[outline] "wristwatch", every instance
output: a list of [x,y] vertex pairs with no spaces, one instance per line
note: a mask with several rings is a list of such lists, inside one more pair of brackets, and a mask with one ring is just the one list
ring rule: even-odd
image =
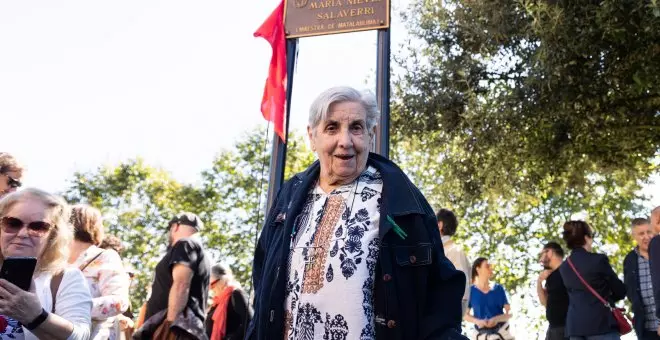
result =
[[32,321],[24,326],[29,330],[33,330],[40,326],[44,321],[48,318],[49,314],[46,310],[42,308],[42,310],[40,314]]

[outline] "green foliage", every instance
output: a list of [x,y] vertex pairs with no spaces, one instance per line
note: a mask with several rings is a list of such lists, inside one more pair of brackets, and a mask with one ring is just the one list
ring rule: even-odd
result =
[[392,126],[399,135],[423,134],[435,148],[445,151],[446,175],[464,179],[460,184],[463,195],[478,197],[485,194],[507,197],[513,192],[525,191],[535,195],[539,186],[560,193],[569,188],[578,188],[589,185],[588,176],[593,173],[623,178],[647,178],[654,168],[651,159],[656,155],[660,141],[660,63],[656,57],[660,51],[660,20],[657,2],[625,0],[586,1],[518,1],[508,0],[486,1],[449,0],[445,1],[415,1],[406,17],[412,36],[408,52],[399,56],[399,64],[403,71],[394,88],[396,98]]
[[[248,288],[255,237],[255,227],[262,222],[267,186],[269,151],[264,150],[265,130],[257,129],[248,133],[236,143],[233,149],[220,152],[209,169],[202,171],[200,185],[181,184],[164,171],[147,165],[140,159],[127,161],[116,166],[102,167],[89,173],[75,173],[64,196],[70,202],[85,202],[101,209],[104,215],[107,231],[121,238],[125,246],[124,258],[138,270],[137,281],[131,292],[133,307],[139,307],[144,301],[152,280],[155,266],[164,253],[167,242],[167,222],[179,211],[189,211],[198,214],[205,224],[202,234],[208,251],[216,260],[230,264],[238,280]],[[299,171],[309,165],[314,159],[301,137],[292,134],[289,143],[287,173]]]
[[397,55],[398,77],[393,85],[394,101],[392,108],[393,157],[413,179],[435,208],[446,207],[455,211],[460,221],[458,237],[473,258],[487,256],[495,263],[496,281],[505,285],[511,294],[529,294],[539,269],[538,254],[544,242],[561,239],[561,224],[572,218],[586,219],[597,232],[595,250],[608,253],[616,271],[621,273],[623,256],[633,247],[629,232],[629,218],[648,214],[639,191],[656,171],[660,134],[660,60],[656,57],[660,51],[660,10],[657,2],[624,0],[580,1],[557,0],[537,1],[506,0],[484,1],[455,0],[441,1],[414,1],[404,18],[411,33],[407,50]]

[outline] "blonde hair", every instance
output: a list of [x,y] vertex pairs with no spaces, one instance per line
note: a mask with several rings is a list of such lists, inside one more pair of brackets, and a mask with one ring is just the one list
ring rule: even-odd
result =
[[[70,209],[67,203],[60,197],[39,189],[31,188],[26,189],[12,193],[4,197],[0,201],[0,217],[4,217],[5,215],[16,203],[31,200],[37,200],[44,204],[47,208],[46,212],[52,227],[49,233],[46,245],[43,251],[39,256],[35,273],[44,272],[58,272],[66,267],[69,254],[69,246],[73,236],[73,230],[69,222]],[[5,258],[0,250],[0,265]]]
[[15,157],[8,153],[4,152],[0,152],[0,173],[11,172],[15,172],[22,176],[24,169],[22,165],[18,161]]
[[101,211],[86,204],[77,204],[72,207],[70,221],[74,229],[74,239],[78,241],[89,243],[99,246],[104,239],[104,229]]

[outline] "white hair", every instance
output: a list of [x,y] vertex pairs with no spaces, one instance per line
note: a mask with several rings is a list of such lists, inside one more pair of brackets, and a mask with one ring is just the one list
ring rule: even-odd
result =
[[366,112],[366,121],[367,129],[371,130],[377,125],[380,118],[380,113],[375,96],[369,91],[359,91],[351,87],[344,86],[329,88],[323,92],[315,99],[310,108],[309,115],[309,119],[308,124],[313,130],[318,126],[320,122],[327,119],[329,109],[332,104],[343,102],[359,102]]

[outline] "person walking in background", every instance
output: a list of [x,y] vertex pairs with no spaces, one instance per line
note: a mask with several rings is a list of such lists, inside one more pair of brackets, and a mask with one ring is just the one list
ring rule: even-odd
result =
[[204,327],[204,322],[206,315],[210,273],[210,264],[209,259],[205,252],[199,233],[203,228],[203,224],[197,215],[184,212],[173,218],[168,224],[169,246],[167,252],[157,265],[155,269],[155,275],[150,296],[146,304],[144,322],[134,335],[135,339],[207,339]]
[[250,321],[252,316],[252,311],[248,303],[246,294],[242,289],[239,283],[234,279],[233,274],[230,268],[221,264],[215,264],[211,269],[211,276],[210,289],[213,296],[213,301],[207,315],[205,324],[206,328],[206,332],[210,340],[243,340],[245,335],[246,328]]
[[447,209],[441,209],[435,214],[438,221],[438,226],[446,256],[458,270],[462,271],[466,276],[466,283],[462,303],[463,315],[467,314],[470,293],[471,279],[471,265],[464,251],[459,245],[454,242],[451,237],[455,235],[458,225],[458,221],[454,213]]
[[566,334],[572,340],[608,340],[620,339],[617,323],[610,309],[601,302],[582,282],[581,277],[604,299],[612,304],[626,297],[626,287],[613,270],[606,255],[591,252],[594,235],[591,227],[585,221],[567,221],[563,227],[563,238],[572,253],[560,267],[560,273],[569,295],[569,306],[566,324]]
[[123,252],[124,248],[122,243],[120,239],[116,236],[112,235],[106,235],[108,234],[104,235],[103,239],[99,247],[103,249],[111,249],[118,253],[122,258],[123,256]]
[[5,152],[0,152],[0,198],[10,193],[15,191],[22,185],[21,180],[24,170],[23,166],[17,161],[17,159],[10,154]]
[[115,324],[116,317],[125,311],[129,304],[129,278],[124,268],[119,254],[113,250],[99,248],[104,235],[104,227],[101,212],[96,208],[83,204],[73,205],[70,221],[74,228],[74,239],[70,249],[69,263],[72,267],[79,268],[87,280],[89,288],[93,298],[91,340],[116,339],[120,336]]
[[[542,249],[540,261],[544,268],[537,281],[537,293],[541,304],[546,307],[546,315],[549,325],[546,335],[546,340],[553,340],[568,339],[565,335],[565,326],[569,302],[568,294],[559,270],[557,270],[563,262],[564,256],[564,252],[561,246],[556,242],[549,242]],[[545,280],[545,287],[542,285]]]
[[494,338],[507,340],[515,338],[511,335],[508,322],[512,315],[510,312],[510,306],[504,288],[499,284],[491,285],[490,281],[493,276],[493,271],[491,266],[486,258],[480,257],[473,262],[471,273],[472,279],[474,283],[471,287],[470,298],[468,307],[473,311],[465,315],[465,320],[474,324],[477,331],[476,339],[490,339],[491,334]]
[[[129,297],[130,295],[130,291],[136,272],[135,268],[129,263],[123,261],[123,253],[124,247],[121,240],[117,236],[105,234],[99,247],[102,249],[111,249],[117,252],[122,260],[124,269],[128,275],[129,279]],[[121,314],[116,316],[114,328],[120,336],[119,339],[122,340],[131,339],[135,326],[132,304],[129,301],[128,308]]]
[[631,303],[634,316],[634,328],[639,340],[660,340],[658,333],[660,330],[660,323],[655,313],[656,307],[651,280],[648,249],[650,241],[653,236],[653,232],[648,219],[644,218],[637,218],[632,221],[632,226],[631,233],[636,245],[634,249],[628,253],[624,260],[624,282],[626,286],[627,296]]

